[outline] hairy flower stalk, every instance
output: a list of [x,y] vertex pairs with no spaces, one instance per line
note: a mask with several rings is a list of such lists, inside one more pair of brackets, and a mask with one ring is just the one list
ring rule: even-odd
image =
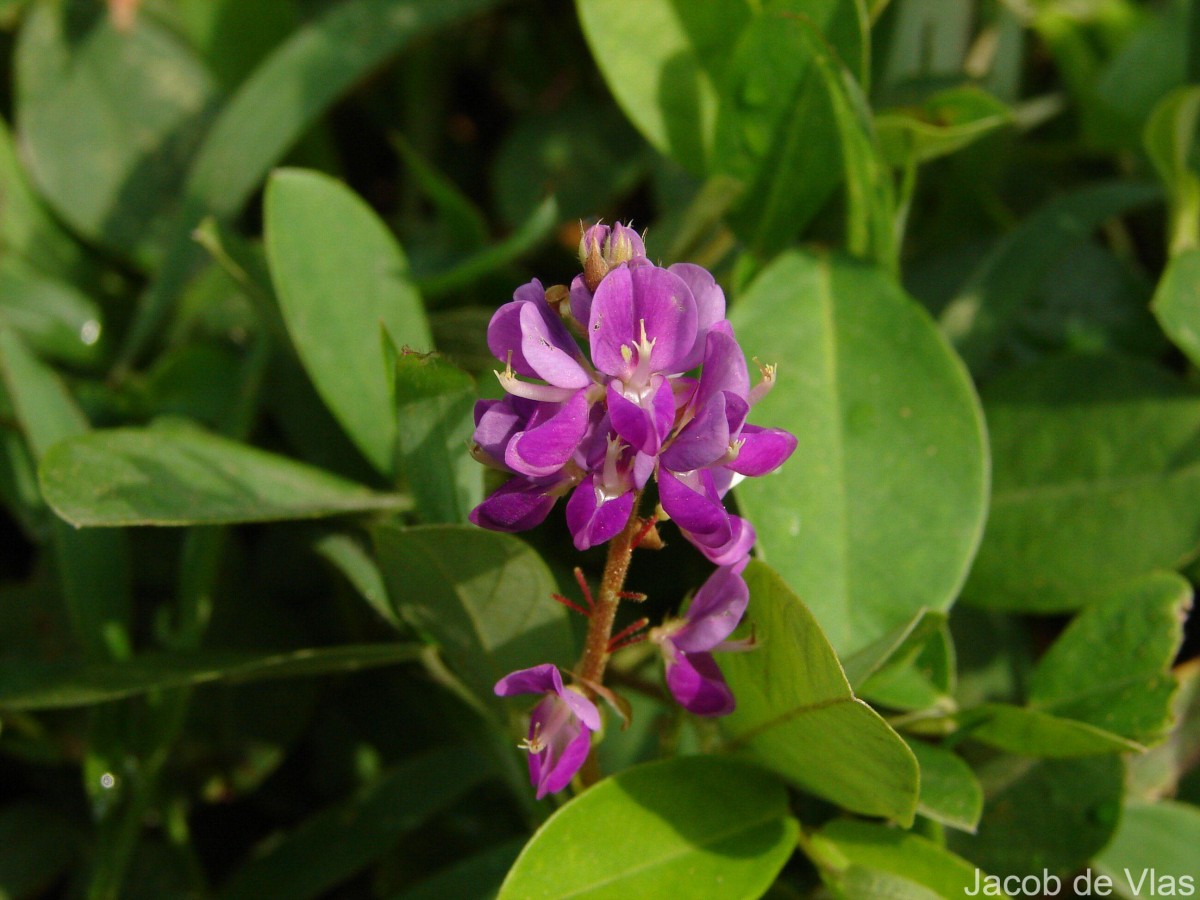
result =
[[619,224],[588,228],[580,243],[581,272],[568,289],[530,281],[493,315],[488,331],[488,347],[504,367],[496,373],[506,397],[476,404],[473,456],[512,477],[470,513],[474,523],[498,531],[522,531],[542,523],[560,497],[566,497],[566,521],[577,550],[609,543],[605,568],[594,602],[581,578],[587,609],[563,597],[561,602],[589,618],[585,647],[573,673],[578,687],[563,687],[557,668],[545,665],[512,674],[496,684],[498,694],[543,693],[525,743],[538,796],[562,789],[584,764],[597,720],[578,703],[605,699],[627,718],[629,705],[602,684],[610,655],[647,635],[644,618],[613,638],[613,627],[621,599],[645,599],[624,590],[632,555],[639,542],[660,546],[655,524],[638,516],[639,501],[653,480],[661,508],[689,542],[718,568],[697,595],[685,617],[668,620],[647,633],[663,652],[667,687],[684,708],[702,717],[728,714],[736,703],[712,652],[747,648],[747,643],[726,640],[741,620],[750,598],[741,574],[756,539],[752,524],[726,510],[724,497],[737,480],[773,472],[795,451],[796,439],[785,431],[748,424],[748,414],[775,382],[775,367],[759,365],[763,378],[752,387],[744,354],[725,315],[725,296],[710,273],[695,264],[656,265],[647,258],[642,240],[630,227]]

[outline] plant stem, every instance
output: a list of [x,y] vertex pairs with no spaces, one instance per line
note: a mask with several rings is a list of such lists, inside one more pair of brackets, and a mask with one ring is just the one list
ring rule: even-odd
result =
[[601,684],[609,657],[609,646],[612,630],[634,547],[634,540],[640,528],[638,513],[641,496],[640,492],[635,495],[630,517],[623,530],[610,542],[608,555],[595,606],[591,613],[584,651],[576,670],[583,683]]

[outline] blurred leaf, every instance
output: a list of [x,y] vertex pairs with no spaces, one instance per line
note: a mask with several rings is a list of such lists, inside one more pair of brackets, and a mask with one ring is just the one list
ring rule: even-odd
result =
[[477,393],[474,380],[463,371],[433,355],[406,354],[399,357],[395,365],[398,448],[398,470],[406,480],[418,513],[425,523],[466,522],[468,513],[483,499],[483,469],[470,455],[468,445],[474,426],[473,412]]
[[273,47],[285,39],[296,26],[298,17],[295,0],[277,0],[264,4],[250,4],[237,0],[174,0],[178,13],[189,36],[222,86],[227,90],[238,85]]
[[451,896],[457,900],[494,900],[499,890],[500,886],[525,842],[524,839],[516,839],[488,849],[460,861],[439,871],[406,890],[392,896],[389,900],[442,900]]
[[[474,251],[481,249],[487,242],[489,231],[484,214],[454,183],[419,154],[413,146],[401,135],[393,134],[392,142],[421,192],[430,202],[436,211],[438,218],[437,224],[444,228],[448,242],[461,250]],[[523,216],[517,222],[525,220]]]
[[7,898],[33,897],[47,894],[54,884],[69,867],[81,849],[81,829],[52,807],[26,802],[15,802],[0,808],[0,846],[4,847],[4,853],[0,855],[0,896]]
[[551,598],[557,583],[538,555],[517,538],[468,526],[435,525],[407,528],[386,524],[375,527],[373,534],[378,558],[392,601],[407,622],[440,649],[450,667],[476,696],[495,706],[494,683],[511,671],[544,662],[568,665],[574,650],[565,610]]
[[[82,533],[55,519],[53,529],[58,573],[75,632],[87,652],[96,657],[123,657],[130,651],[128,627],[132,604],[127,539],[123,533]],[[89,423],[55,371],[40,361],[9,328],[0,326],[0,374],[33,459],[40,462],[50,455],[48,450],[60,441],[75,437],[86,439]]]
[[1195,658],[1177,668],[1174,675],[1180,686],[1172,701],[1172,728],[1164,742],[1129,761],[1128,795],[1131,800],[1150,801],[1176,796],[1181,778],[1194,768],[1196,761],[1200,759],[1200,658]]
[[219,681],[236,683],[347,672],[419,660],[423,652],[419,646],[397,643],[338,646],[267,654],[214,651],[180,654],[143,654],[115,663],[0,661],[0,708],[9,710],[50,709],[91,705],[170,688],[192,686]]
[[1000,240],[944,309],[939,317],[941,328],[973,371],[982,371],[988,365],[997,346],[1013,326],[1028,299],[1052,264],[1081,239],[1089,235],[1108,220],[1154,201],[1161,195],[1154,186],[1127,182],[1100,182],[1048,202]]
[[943,622],[928,637],[911,658],[886,667],[868,679],[862,686],[860,694],[871,703],[902,710],[954,709],[953,695],[956,684],[956,660],[954,647],[947,623]]
[[493,6],[498,0],[345,0],[296,31],[263,61],[222,110],[206,137],[186,182],[184,210],[179,214],[167,257],[141,301],[123,348],[122,362],[129,366],[155,334],[201,257],[191,238],[191,232],[208,214],[227,220],[239,213],[271,169],[332,104],[345,92],[409,42],[438,27]]
[[1130,899],[1147,897],[1192,896],[1196,886],[1196,849],[1200,844],[1200,808],[1186,804],[1165,801],[1155,804],[1129,803],[1124,807],[1116,834],[1094,861],[1095,870],[1109,875],[1117,895]]
[[908,744],[916,757],[920,768],[920,795],[917,810],[923,816],[962,831],[974,832],[982,814],[983,802],[982,788],[970,767],[959,755],[942,747],[917,740],[909,740]]
[[1200,123],[1200,87],[1179,88],[1160,100],[1155,106],[1146,125],[1143,140],[1147,152],[1160,177],[1167,187],[1171,209],[1169,240],[1171,255],[1200,248],[1200,176],[1195,159],[1197,128]]
[[870,897],[874,900],[939,900],[939,895],[932,890],[904,877],[890,873],[851,864],[838,877],[833,886],[839,900],[853,900]]
[[[397,429],[391,402],[392,390],[380,340],[380,322],[395,342],[418,349],[430,350],[431,338],[419,297],[409,278],[406,259],[391,233],[359,197],[335,180],[318,172],[278,170],[269,183],[265,204],[266,242],[272,277],[287,327],[297,351],[320,395],[366,457],[386,476],[394,473]],[[330,220],[338,223],[337,229],[329,229]]]
[[973,604],[995,608],[1048,612],[1079,608],[1094,600],[1096,592],[1157,569],[1171,569],[1195,555],[1200,529],[1200,395],[1170,374],[1148,363],[1109,356],[1049,359],[990,381],[983,393],[993,452],[992,504],[987,529],[963,596]]
[[778,474],[743,482],[736,490],[739,502],[758,530],[760,551],[808,603],[838,652],[851,654],[903,624],[922,608],[945,609],[954,600],[978,541],[985,513],[987,462],[982,416],[966,372],[919,307],[881,270],[842,258],[788,253],[769,266],[734,307],[731,316],[747,354],[781,366],[775,388],[756,407],[754,420],[790,430],[800,440],[797,452]]
[[552,195],[541,203],[508,238],[472,254],[444,272],[433,273],[416,279],[417,286],[426,298],[440,297],[458,290],[510,264],[533,249],[549,236],[560,219],[557,201]]
[[957,714],[956,719],[965,736],[1012,754],[1049,759],[1059,759],[1100,755],[1143,750],[1142,746],[1133,741],[1084,722],[1057,716],[1034,709],[998,703],[987,703]]
[[18,129],[32,177],[59,214],[84,236],[147,262],[152,249],[160,249],[181,194],[187,170],[203,134],[216,99],[216,87],[206,69],[184,44],[148,16],[140,16],[129,31],[118,31],[99,3],[70,0],[35,5],[23,24],[16,53]]
[[780,782],[758,769],[729,760],[695,755],[639,766],[602,781],[557,811],[535,834],[516,861],[499,893],[501,900],[524,898],[608,897],[669,898],[701,888],[706,899],[760,897],[794,851],[799,826],[789,814],[786,791]]
[[843,669],[851,687],[857,690],[869,679],[887,667],[901,665],[915,657],[925,643],[947,620],[945,613],[928,610],[919,610],[908,622],[842,660]]
[[412,504],[408,497],[378,493],[311,466],[193,428],[166,428],[101,430],[57,445],[43,460],[38,474],[46,501],[65,519],[78,527],[145,525],[181,526],[288,520],[407,508]]
[[[975,11],[970,5],[951,0],[896,0],[892,14],[894,21],[885,46],[880,46],[877,52],[883,64],[882,89],[894,88],[943,77],[961,78],[971,38]],[[873,6],[877,15],[882,5],[876,1]]]
[[1041,658],[1030,679],[1029,706],[1088,723],[1146,745],[1161,741],[1171,725],[1171,699],[1178,685],[1169,670],[1183,639],[1183,624],[1192,600],[1192,585],[1175,573],[1155,573],[1112,591],[1082,611]]
[[378,615],[398,630],[406,630],[388,597],[380,569],[365,547],[349,533],[331,532],[321,535],[313,544],[314,551],[341,572]]
[[[1169,260],[1154,295],[1152,309],[1163,330],[1177,347],[1184,352],[1194,365],[1200,366],[1200,248],[1183,250]],[[1200,211],[1200,192],[1197,199]]]
[[86,283],[94,276],[82,246],[76,242],[50,214],[31,187],[17,155],[7,123],[0,119],[0,245],[6,252],[23,259],[42,273],[64,280]]
[[[840,819],[829,823],[810,837],[810,853],[835,884],[844,870],[852,865],[894,874],[929,888],[937,897],[956,900],[974,891],[976,884],[976,868],[970,863],[919,835],[873,823]],[[846,892],[849,897],[869,896]]]
[[739,704],[734,712],[719,721],[731,747],[788,779],[796,786],[858,813],[888,817],[907,825],[912,823],[918,792],[917,762],[905,744],[872,709],[855,697],[828,642],[811,613],[775,572],[756,561],[745,572],[752,599],[746,618],[761,644],[751,652],[724,655],[720,663]]
[[39,274],[20,261],[9,257],[0,262],[0,318],[16,331],[37,352],[62,362],[84,365],[95,363],[101,354],[102,315],[97,305],[70,285]]
[[890,165],[900,167],[910,161],[923,162],[953,153],[997,129],[1011,123],[1012,117],[1007,106],[981,89],[971,86],[965,86],[939,91],[926,98],[917,107],[889,109],[878,114],[875,123],[883,155]]
[[974,836],[955,831],[946,833],[948,848],[980,866],[984,871],[998,876],[1040,874],[1043,868],[1062,878],[1082,866],[1107,844],[1118,823],[1122,791],[1122,763],[1116,756],[1040,761],[1002,756],[979,771],[987,799],[978,831]]
[[495,772],[485,757],[467,747],[441,746],[405,760],[376,781],[363,788],[352,800],[314,815],[291,832],[268,843],[236,872],[218,896],[223,900],[257,899],[271,895],[299,900],[320,896],[399,845],[406,834],[440,811],[445,810]]
[[576,0],[576,8],[585,37],[610,89],[628,117],[657,150],[671,156],[696,175],[708,170],[718,112],[718,81],[733,54],[735,39],[752,17],[749,5],[742,0],[716,0],[706,3],[676,3],[671,0],[643,0],[636,15],[628,15],[628,5],[622,0]]

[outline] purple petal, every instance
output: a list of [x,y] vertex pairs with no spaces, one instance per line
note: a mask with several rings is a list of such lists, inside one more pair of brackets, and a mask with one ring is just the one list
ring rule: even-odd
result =
[[541,523],[553,507],[555,498],[544,485],[535,484],[522,476],[516,476],[500,487],[474,509],[469,516],[471,522],[481,527],[504,532],[515,532],[527,530]]
[[685,472],[707,467],[721,459],[728,453],[730,444],[730,433],[726,409],[726,393],[720,392],[710,398],[708,402],[678,434],[667,449],[661,453],[662,464],[672,471]]
[[593,702],[577,691],[564,687],[559,695],[570,707],[573,713],[588,729],[595,731],[599,729],[601,723],[599,711]]
[[660,376],[654,376],[658,383],[650,397],[639,402],[629,399],[619,390],[615,381],[609,383],[607,394],[609,412],[613,429],[637,451],[648,454],[657,454],[663,440],[669,434],[674,422],[675,402],[670,382]]
[[743,399],[747,398],[750,388],[750,381],[744,354],[727,321],[722,321],[713,327],[708,333],[700,382],[695,401],[698,405],[707,403],[709,398],[722,391],[729,392]]
[[632,469],[633,483],[635,490],[643,489],[654,471],[658,458],[652,454],[636,453]]
[[506,450],[512,437],[524,427],[525,415],[515,407],[511,400],[520,398],[506,398],[502,400],[481,400],[476,403],[474,413],[476,428],[473,434],[473,440],[490,459],[502,465]]
[[706,492],[705,488],[711,479],[707,472],[697,472],[681,478],[660,467],[658,477],[660,500],[664,510],[685,533],[712,535],[719,542],[727,540],[730,535],[729,516],[714,492]]
[[729,714],[735,707],[735,699],[712,655],[707,653],[687,654],[678,651],[666,667],[666,682],[672,694],[681,706],[696,715],[712,717]]
[[651,369],[656,372],[675,374],[685,371],[687,367],[681,365],[695,342],[697,325],[696,303],[688,287],[679,277],[664,269],[654,266],[631,268],[635,332],[629,336],[635,341],[640,337],[641,323],[645,323],[646,336],[655,343],[651,354]]
[[592,292],[588,290],[583,274],[575,276],[570,285],[570,297],[569,301],[571,313],[575,320],[586,330],[589,321],[593,297]]
[[628,267],[620,267],[607,275],[597,288],[592,299],[587,328],[592,359],[597,369],[611,376],[621,375],[627,371],[628,365],[621,352],[621,346],[631,346],[636,341],[633,299],[633,287],[632,274]]
[[585,390],[580,390],[548,419],[534,427],[513,436],[508,444],[504,458],[506,464],[515,471],[531,477],[542,477],[551,475],[561,469],[572,456],[585,436],[589,423],[589,406]]
[[541,754],[529,754],[529,765],[531,780],[537,787],[536,798],[541,799],[546,795],[560,791],[567,787],[574,776],[586,761],[590,748],[590,730],[574,719],[569,725],[564,725],[549,746]]
[[550,663],[512,672],[500,679],[496,684],[494,690],[496,695],[505,697],[522,694],[539,693],[559,693],[565,689],[558,668]]
[[737,516],[728,516],[729,530],[727,538],[720,533],[710,534],[696,534],[684,531],[684,536],[711,562],[719,566],[734,565],[747,557],[756,542],[756,534],[752,524]]
[[581,551],[605,542],[619,534],[626,524],[632,512],[634,496],[630,490],[614,498],[600,500],[595,484],[598,475],[592,474],[573,490],[566,507],[566,517],[576,548]]
[[740,573],[745,564],[744,560],[740,565],[720,567],[709,577],[693,599],[685,617],[686,624],[673,634],[671,638],[677,648],[687,653],[708,652],[720,644],[735,630],[746,610],[749,599],[749,589]]
[[710,329],[718,322],[725,318],[726,302],[724,293],[711,274],[701,266],[689,263],[676,263],[667,270],[679,277],[688,286],[696,302],[697,314],[697,336],[692,348],[687,355],[679,364],[680,371],[685,371],[694,368],[702,363],[705,351],[706,337]]
[[570,388],[583,388],[591,383],[591,377],[579,362],[579,351],[560,318],[549,306],[543,298],[539,304],[525,303],[520,312],[520,321],[522,336],[521,348],[525,361],[538,377],[555,386]]
[[781,429],[767,429],[749,425],[745,425],[739,437],[743,442],[737,457],[726,465],[735,472],[749,476],[761,476],[773,471],[789,458],[797,447],[797,439],[790,433]]

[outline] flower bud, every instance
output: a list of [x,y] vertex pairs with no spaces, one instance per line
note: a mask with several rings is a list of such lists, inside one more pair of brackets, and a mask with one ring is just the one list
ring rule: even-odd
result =
[[618,223],[611,227],[601,223],[587,229],[581,239],[579,249],[580,261],[584,269],[584,277],[588,290],[594,292],[605,275],[612,269],[637,257],[646,257],[643,240],[632,228]]

